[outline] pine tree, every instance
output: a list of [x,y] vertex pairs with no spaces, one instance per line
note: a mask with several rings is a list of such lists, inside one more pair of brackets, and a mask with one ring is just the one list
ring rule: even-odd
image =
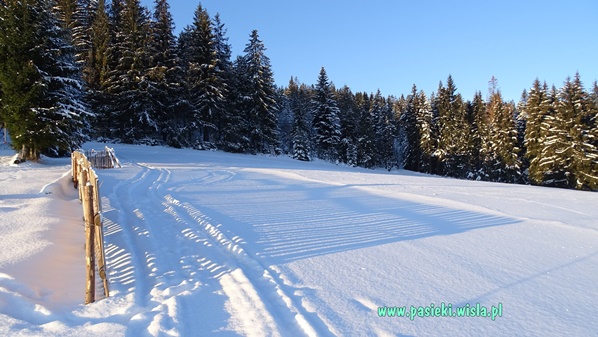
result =
[[78,147],[86,138],[83,133],[84,125],[84,116],[87,112],[86,104],[79,99],[82,95],[79,74],[74,58],[74,49],[69,43],[68,33],[59,23],[52,8],[52,2],[40,0],[0,2],[0,86],[3,92],[2,115],[11,135],[14,149],[22,149],[22,156],[28,159],[38,160],[41,153],[52,155],[63,155]]
[[312,103],[312,108],[313,120],[312,124],[316,133],[316,150],[319,158],[334,162],[339,159],[338,150],[340,142],[340,121],[338,116],[339,112],[325,69],[322,66],[319,76]]
[[76,0],[76,9],[73,16],[74,24],[71,30],[73,45],[75,49],[76,53],[75,57],[77,62],[81,67],[85,67],[88,60],[88,56],[92,48],[91,31],[91,27],[95,19],[95,15],[98,11],[99,4],[103,0]]
[[58,18],[63,28],[69,31],[72,45],[75,50],[75,59],[79,65],[84,66],[87,59],[87,55],[91,46],[90,30],[98,5],[97,1],[91,0],[57,0],[55,4],[55,9]]
[[246,76],[248,67],[246,57],[239,55],[233,63],[233,74],[230,89],[231,102],[230,103],[231,109],[229,114],[227,114],[226,123],[227,132],[224,135],[224,150],[232,152],[246,153],[251,152],[255,152],[251,147],[251,138],[250,140],[251,131],[250,118],[248,112],[251,108],[251,100],[248,94],[250,91],[250,82],[248,77]]
[[456,87],[451,76],[449,75],[446,88],[440,83],[435,105],[438,113],[439,132],[438,147],[436,154],[441,164],[441,173],[447,175],[455,177],[463,177],[466,175],[465,168],[467,160],[470,155],[468,152],[469,134],[466,119],[466,112],[464,103],[461,95],[457,93]]
[[433,133],[434,123],[431,104],[423,90],[417,94],[416,107],[416,122],[419,135],[419,143],[420,155],[418,171],[427,173],[431,173],[432,161],[432,156],[437,146],[436,143],[436,139]]
[[77,0],[55,0],[55,10],[57,14],[57,18],[62,25],[63,29],[72,29],[75,20],[73,18],[75,13],[77,9]]
[[596,160],[598,153],[592,143],[593,121],[588,97],[578,74],[572,80],[568,78],[560,92],[557,107],[558,116],[555,122],[556,129],[549,141],[554,139],[554,154],[566,181],[566,188],[590,189],[598,187],[598,174]]
[[490,132],[491,125],[485,103],[481,93],[479,90],[475,95],[470,107],[471,113],[471,137],[470,139],[472,152],[471,153],[471,165],[472,171],[470,177],[479,180],[490,180],[489,171],[491,168],[487,165],[489,165],[491,153]]
[[396,123],[392,107],[393,103],[391,98],[385,99],[387,98],[382,97],[379,89],[373,99],[372,114],[376,121],[376,152],[378,165],[390,171],[394,167],[398,164],[394,148],[395,140],[397,136]]
[[491,180],[514,183],[520,181],[520,168],[521,166],[518,155],[519,150],[518,145],[517,131],[515,119],[515,105],[511,102],[504,102],[500,90],[492,88],[487,107],[491,122],[490,145],[491,153],[490,158],[490,166],[492,170]]
[[360,116],[355,97],[348,86],[345,86],[336,92],[336,98],[339,110],[341,141],[339,145],[339,160],[344,163],[351,166],[358,166],[358,157],[357,150],[359,127],[359,120]]
[[420,128],[423,129],[423,125],[420,126],[418,122],[419,98],[416,85],[414,84],[410,95],[406,99],[406,105],[405,110],[401,112],[399,121],[403,146],[402,149],[402,162],[400,166],[408,170],[416,171],[420,171],[420,160],[422,156],[421,147]]
[[526,148],[526,156],[529,162],[528,175],[531,183],[539,185],[543,183],[544,177],[543,171],[540,167],[543,145],[546,140],[546,130],[543,126],[550,111],[550,100],[548,96],[548,89],[546,83],[542,84],[536,78],[528,95],[524,111],[526,116],[526,126],[525,139],[524,143]]
[[529,162],[527,159],[527,149],[525,145],[525,137],[527,126],[527,117],[526,108],[528,97],[527,90],[524,89],[521,96],[520,100],[516,107],[515,117],[517,133],[518,159],[521,165],[520,170],[520,179],[519,183],[523,183],[525,184],[529,183]]
[[291,108],[291,104],[290,100],[288,96],[288,88],[278,88],[278,96],[277,100],[279,103],[279,110],[277,122],[277,131],[279,135],[280,149],[283,153],[288,154],[292,152],[293,145],[292,138],[292,131],[293,127],[294,113]]
[[219,77],[219,82],[224,98],[222,110],[219,117],[216,121],[216,125],[218,132],[218,143],[220,147],[226,149],[231,147],[231,141],[238,137],[235,133],[236,125],[240,120],[240,116],[235,112],[234,103],[237,99],[236,91],[234,87],[234,66],[231,57],[232,53],[231,46],[228,41],[227,32],[224,23],[221,22],[220,16],[217,12],[213,21],[215,43],[214,45],[216,52],[216,63],[217,73]]
[[162,141],[171,146],[178,148],[189,144],[185,136],[188,135],[186,120],[190,110],[190,106],[186,94],[186,83],[180,60],[177,53],[177,42],[173,33],[174,25],[167,0],[155,0],[154,18],[151,28],[152,37],[150,47],[151,58],[148,73],[149,87],[148,92],[155,110],[155,118],[159,126]]
[[309,126],[307,116],[308,111],[305,102],[307,93],[304,85],[299,86],[296,79],[291,78],[291,79],[285,93],[286,98],[288,103],[288,107],[292,115],[291,143],[291,158],[302,161],[310,161],[311,159],[309,147]]
[[187,49],[189,65],[188,81],[190,88],[190,96],[194,111],[194,118],[197,122],[200,135],[201,147],[213,147],[219,140],[219,124],[222,125],[222,119],[226,109],[226,87],[222,80],[221,70],[218,66],[216,39],[213,23],[207,11],[199,4],[195,12],[193,24],[190,30],[190,39]]
[[375,145],[375,121],[371,113],[371,104],[370,95],[364,92],[364,93],[356,93],[356,107],[359,116],[357,132],[357,141],[356,145],[357,155],[357,165],[366,168],[372,168],[376,166]]
[[538,168],[542,175],[542,185],[556,187],[567,187],[569,182],[567,178],[567,173],[570,168],[570,161],[563,154],[570,145],[567,143],[564,118],[561,116],[559,107],[559,93],[553,85],[548,95],[549,99],[549,110],[541,126],[542,128],[541,132],[546,135],[542,143],[539,163]]
[[593,117],[591,120],[591,125],[590,129],[594,131],[590,133],[591,143],[594,147],[598,149],[598,81],[594,81],[592,92],[590,94],[590,113]]
[[589,121],[586,130],[586,140],[591,146],[593,151],[588,153],[587,157],[592,160],[591,167],[584,170],[584,175],[590,176],[592,182],[587,183],[588,188],[592,190],[598,190],[598,82],[594,81],[592,92],[590,93],[589,110]]
[[111,136],[125,143],[140,143],[155,144],[159,130],[159,124],[156,119],[157,107],[153,105],[149,90],[152,83],[147,75],[150,65],[149,48],[151,40],[149,14],[146,8],[141,5],[139,0],[112,1],[111,13],[112,29],[113,35],[109,52],[109,69],[106,89],[109,99],[108,106],[110,114],[107,118],[110,123]]
[[111,41],[110,23],[104,0],[99,0],[97,4],[89,30],[89,49],[84,57],[83,72],[83,78],[91,110],[95,113],[96,117],[94,123],[95,127],[93,133],[97,136],[101,136],[108,137],[110,124],[109,117],[109,111],[110,101],[106,94],[107,90],[109,66],[109,48]]
[[249,129],[250,151],[254,152],[269,153],[271,147],[277,148],[279,144],[277,130],[277,114],[279,107],[276,99],[277,95],[269,58],[265,54],[266,48],[263,42],[259,38],[257,30],[253,30],[250,36],[250,40],[246,46],[239,68],[242,72],[236,74],[243,77],[239,94],[244,103],[247,110],[246,118]]

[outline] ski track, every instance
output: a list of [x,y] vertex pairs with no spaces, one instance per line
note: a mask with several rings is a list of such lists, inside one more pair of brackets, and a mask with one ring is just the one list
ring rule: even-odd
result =
[[[230,239],[213,224],[210,219],[191,204],[179,201],[175,196],[185,182],[170,183],[171,169],[139,163],[140,172],[131,179],[117,184],[110,198],[117,209],[122,209],[118,217],[125,246],[113,255],[121,257],[112,263],[127,264],[125,260],[129,260],[133,271],[134,287],[127,290],[133,291],[138,313],[133,316],[128,326],[128,334],[133,335],[172,336],[189,335],[180,329],[178,322],[198,319],[191,308],[181,302],[182,297],[206,288],[227,297],[226,310],[231,316],[226,328],[248,336],[317,336],[316,330],[307,318],[315,318],[302,307],[300,298],[288,296],[285,290],[292,292],[274,271],[263,266],[240,246],[244,239],[237,237]],[[204,185],[233,180],[236,173],[229,171],[206,170],[206,175],[199,182]],[[123,285],[131,278],[122,277]],[[120,205],[130,205],[126,211]],[[130,274],[130,267],[123,270]]]

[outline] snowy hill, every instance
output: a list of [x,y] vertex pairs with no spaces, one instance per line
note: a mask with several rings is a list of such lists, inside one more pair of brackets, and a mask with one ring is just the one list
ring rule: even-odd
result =
[[[320,162],[301,162],[283,158],[152,147],[114,145],[124,168],[100,171],[111,297],[87,306],[82,305],[84,292],[83,228],[76,192],[69,184],[69,159],[45,159],[44,164],[9,165],[4,151],[0,169],[0,319],[0,335],[48,336],[434,336],[491,335],[504,336],[592,336],[598,331],[598,272],[598,193],[447,179],[403,171],[389,172],[342,167]],[[419,317],[451,314],[470,317]],[[104,144],[87,144],[85,148],[101,148]],[[406,317],[387,317],[400,315],[404,306]]]

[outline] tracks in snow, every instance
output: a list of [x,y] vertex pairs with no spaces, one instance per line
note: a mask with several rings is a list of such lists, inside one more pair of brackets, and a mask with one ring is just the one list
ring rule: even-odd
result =
[[[221,323],[246,336],[270,336],[301,335],[316,336],[315,330],[302,313],[303,308],[285,293],[281,287],[281,281],[267,268],[263,266],[241,247],[242,237],[229,238],[206,216],[192,204],[178,200],[176,193],[182,184],[171,181],[172,170],[140,164],[141,172],[131,179],[115,187],[111,198],[120,212],[119,220],[123,238],[133,269],[135,303],[139,312],[132,317],[130,327],[132,334],[171,335],[186,335],[192,332],[179,331],[180,321],[201,320],[191,305],[200,306],[207,304],[182,301],[183,297],[206,291],[226,296],[225,308],[212,308],[228,312],[230,319]],[[209,183],[219,180],[213,171],[208,171]],[[230,174],[223,179],[231,179]]]

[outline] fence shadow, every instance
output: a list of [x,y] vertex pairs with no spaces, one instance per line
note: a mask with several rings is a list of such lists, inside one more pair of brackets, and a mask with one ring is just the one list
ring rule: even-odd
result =
[[216,184],[202,185],[199,181],[195,187],[192,180],[185,182],[184,187],[177,188],[176,196],[189,204],[194,205],[209,217],[223,224],[225,228],[253,242],[254,252],[271,263],[283,263],[306,258],[379,245],[440,235],[451,235],[477,229],[519,223],[518,219],[474,211],[444,207],[422,202],[416,202],[402,198],[385,196],[369,192],[366,185],[345,185],[337,186],[314,182],[303,182],[290,185],[275,178],[271,179],[261,177],[255,178],[243,177],[243,186],[237,181],[239,177]]

